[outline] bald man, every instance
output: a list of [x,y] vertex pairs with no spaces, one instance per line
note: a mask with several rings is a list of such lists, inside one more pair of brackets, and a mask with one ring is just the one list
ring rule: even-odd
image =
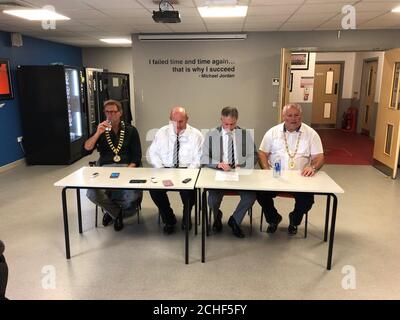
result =
[[[203,137],[200,131],[188,124],[188,115],[186,111],[183,107],[178,106],[173,108],[170,113],[170,123],[158,130],[148,152],[148,159],[152,166],[156,168],[196,168],[200,167],[201,152],[203,141]],[[161,190],[151,190],[150,194],[160,213],[164,224],[164,233],[169,234],[174,233],[174,228],[177,220],[171,206],[167,195],[167,191]],[[181,191],[180,194],[183,205],[183,214],[186,210],[187,201],[189,198],[189,212],[191,212],[195,202],[195,191]],[[189,229],[191,229],[191,219],[189,216]],[[184,228],[184,213],[181,227]]]

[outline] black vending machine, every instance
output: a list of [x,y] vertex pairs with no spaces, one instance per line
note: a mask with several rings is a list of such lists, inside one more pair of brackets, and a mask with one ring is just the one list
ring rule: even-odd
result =
[[83,68],[60,65],[50,65],[48,66],[19,66],[17,70],[23,134],[23,143],[27,163],[31,165],[56,165],[69,164],[81,158],[83,154],[83,145],[87,137],[87,120],[85,102],[85,89]]
[[102,110],[99,110],[97,103],[97,89],[98,91],[96,80],[94,73],[103,71],[103,69],[95,68],[91,68],[85,67],[86,91],[86,95],[87,117],[88,121],[87,125],[88,131],[88,135],[90,136],[96,132],[100,117],[99,112],[102,113]]
[[98,72],[94,71],[93,74],[93,78],[96,86],[94,99],[97,106],[98,114],[98,124],[106,119],[103,110],[103,105],[104,101],[111,99],[121,102],[123,110],[123,114],[122,118],[125,123],[131,124],[132,119],[132,115],[130,105],[129,77],[129,74],[118,73],[114,72]]

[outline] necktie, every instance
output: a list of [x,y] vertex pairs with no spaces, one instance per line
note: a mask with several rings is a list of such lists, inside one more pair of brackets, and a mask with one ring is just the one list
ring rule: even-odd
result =
[[173,159],[173,164],[175,168],[178,168],[179,166],[179,152],[180,146],[179,137],[178,135],[174,146]]
[[228,160],[229,164],[233,169],[235,166],[235,159],[234,148],[233,139],[233,135],[234,134],[230,133],[228,135]]

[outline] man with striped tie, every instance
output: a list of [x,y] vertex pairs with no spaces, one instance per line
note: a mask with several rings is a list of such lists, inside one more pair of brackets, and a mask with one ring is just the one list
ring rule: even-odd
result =
[[[201,150],[203,142],[203,137],[200,131],[188,124],[188,116],[186,110],[182,107],[177,106],[172,109],[170,113],[170,123],[158,130],[149,149],[148,156],[149,162],[156,168],[198,168],[200,164]],[[171,206],[167,195],[167,191],[161,190],[151,190],[150,194],[160,213],[164,224],[164,233],[169,234],[174,233],[174,227],[176,223],[176,218]],[[187,212],[185,207],[189,198],[189,211],[190,214],[195,202],[195,191],[180,191],[181,198],[183,205],[183,213]],[[189,229],[191,229],[191,219],[189,216]],[[182,223],[182,230],[185,226],[183,216]]]
[[[209,131],[204,140],[201,164],[204,166],[225,171],[237,168],[242,168],[253,169],[258,159],[257,150],[252,136],[250,130],[243,129],[237,126],[238,114],[238,110],[233,107],[224,107],[221,112],[221,126]],[[248,209],[251,208],[256,199],[256,193],[247,191],[237,191],[240,197],[240,201],[235,210],[228,220],[228,224],[232,229],[233,234],[239,238],[243,238],[244,235],[240,227],[240,225]],[[209,206],[213,212],[214,216],[213,230],[216,232],[222,231],[222,213],[220,207],[223,197],[226,192],[223,190],[210,190],[208,200]]]

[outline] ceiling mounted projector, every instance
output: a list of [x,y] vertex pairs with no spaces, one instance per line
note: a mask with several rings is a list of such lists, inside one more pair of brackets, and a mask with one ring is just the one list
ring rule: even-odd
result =
[[166,0],[161,0],[159,4],[159,11],[153,11],[153,15],[152,17],[155,22],[160,23],[180,23],[181,21],[179,12],[174,10],[174,8],[170,2]]

